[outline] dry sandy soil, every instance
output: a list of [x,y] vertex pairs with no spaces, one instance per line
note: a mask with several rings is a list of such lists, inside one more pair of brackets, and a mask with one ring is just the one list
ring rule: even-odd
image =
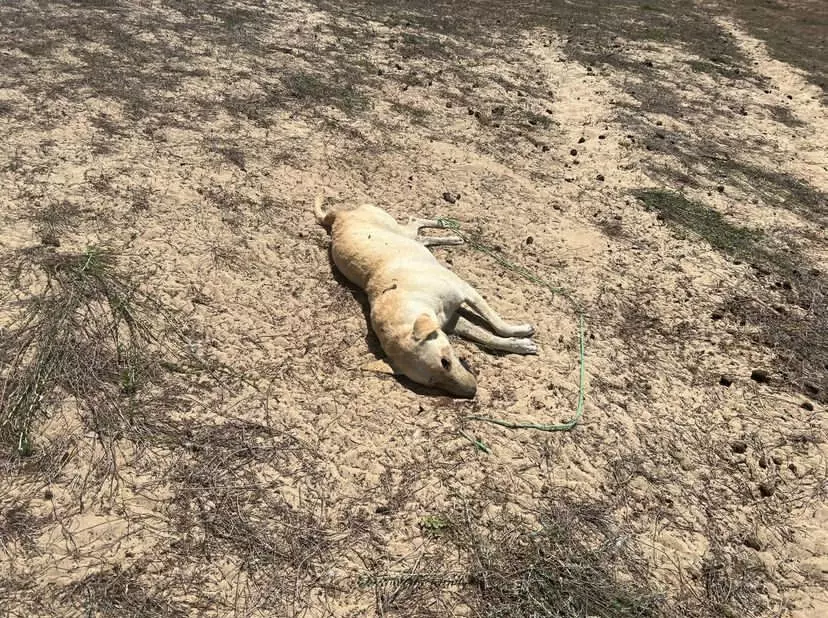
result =
[[[0,4],[0,468],[0,596],[5,616],[828,616],[828,522],[825,413],[828,402],[828,123],[825,104],[827,15],[822,0],[510,2],[278,2],[22,0]],[[477,399],[461,402],[361,368],[380,352],[366,322],[364,297],[333,272],[326,235],[310,214],[312,198],[323,189],[336,205],[372,201],[398,216],[452,216],[483,243],[566,293],[539,286],[471,246],[437,250],[437,257],[477,287],[505,317],[537,325],[538,357],[498,356],[458,341],[480,379]],[[585,310],[586,403],[581,423],[569,433],[513,430],[467,418],[474,414],[524,422],[562,422],[575,413],[579,389],[577,304]]]

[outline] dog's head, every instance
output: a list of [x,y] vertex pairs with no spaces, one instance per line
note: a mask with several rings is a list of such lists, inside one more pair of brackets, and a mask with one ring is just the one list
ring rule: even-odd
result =
[[440,328],[438,323],[429,314],[421,314],[414,323],[411,334],[412,345],[405,350],[404,358],[397,359],[406,376],[418,383],[442,389],[457,397],[472,398],[476,393],[477,386],[475,377],[466,368],[456,355],[447,336]]

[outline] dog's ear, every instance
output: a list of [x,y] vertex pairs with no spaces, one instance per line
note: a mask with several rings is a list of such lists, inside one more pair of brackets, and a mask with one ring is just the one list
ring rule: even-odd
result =
[[416,341],[422,341],[434,335],[439,330],[439,326],[435,320],[427,314],[423,313],[417,318],[413,326],[413,336]]

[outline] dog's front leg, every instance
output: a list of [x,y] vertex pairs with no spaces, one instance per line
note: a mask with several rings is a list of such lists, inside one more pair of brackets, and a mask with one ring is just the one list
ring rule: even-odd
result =
[[476,342],[487,348],[513,353],[526,355],[531,354],[536,354],[538,350],[537,344],[529,338],[501,337],[491,333],[460,315],[456,315],[444,328],[449,331],[471,341]]
[[503,320],[497,313],[473,287],[464,282],[464,291],[465,289],[464,301],[478,314],[487,322],[491,325],[495,333],[504,337],[531,337],[534,333],[534,326],[527,324],[511,325]]

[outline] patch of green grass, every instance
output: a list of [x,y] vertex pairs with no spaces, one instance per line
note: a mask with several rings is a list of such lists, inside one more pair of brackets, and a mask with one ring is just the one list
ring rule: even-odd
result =
[[719,212],[700,203],[688,199],[679,193],[657,189],[635,190],[634,195],[650,210],[656,211],[660,219],[682,231],[691,232],[710,244],[714,248],[734,257],[749,259],[759,254],[766,255],[765,251],[759,244],[763,233],[731,223]]
[[790,174],[732,160],[721,162],[718,167],[748,192],[758,195],[768,204],[788,210],[823,227],[828,226],[828,196],[805,181],[801,180]]
[[451,529],[451,521],[446,517],[439,515],[429,515],[422,518],[420,526],[426,536],[439,537],[441,536]]
[[698,73],[705,73],[717,76],[721,76],[733,79],[740,77],[742,70],[728,63],[717,63],[701,60],[692,60],[687,63],[691,70]]
[[[759,277],[766,278],[768,286],[778,290],[786,304],[800,309],[792,312],[781,305],[774,307],[765,300],[737,297],[723,308],[744,323],[750,322],[755,330],[749,337],[773,352],[777,358],[779,375],[785,383],[817,400],[828,400],[828,304],[825,300],[828,289],[824,274],[808,265],[808,261],[794,250],[785,250],[770,244],[780,239],[770,239],[759,232],[730,222],[719,212],[671,191],[649,189],[636,191],[635,195],[650,209],[659,213],[659,217],[682,233],[692,233],[708,243],[715,249],[735,258],[750,261]],[[779,182],[799,182],[780,174]],[[820,211],[814,210],[811,214],[818,217]],[[771,190],[778,189],[779,185],[773,184]]]

